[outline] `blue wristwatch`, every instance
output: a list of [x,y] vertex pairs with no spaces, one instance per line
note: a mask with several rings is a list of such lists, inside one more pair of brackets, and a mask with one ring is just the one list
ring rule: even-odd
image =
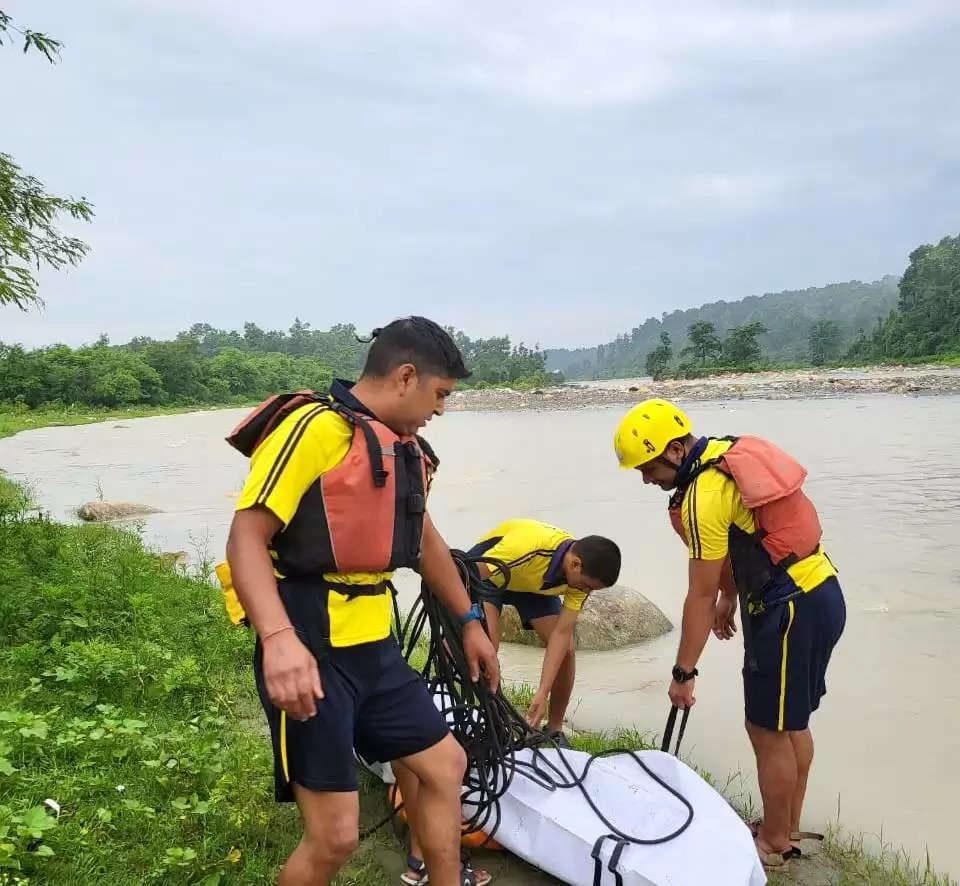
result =
[[458,616],[459,623],[463,626],[472,621],[480,621],[483,617],[483,613],[479,603],[473,603],[469,610],[461,616]]

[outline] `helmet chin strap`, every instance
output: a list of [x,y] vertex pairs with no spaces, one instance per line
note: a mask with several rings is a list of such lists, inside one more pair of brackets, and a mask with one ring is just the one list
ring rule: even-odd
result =
[[669,460],[664,453],[657,457],[656,461],[663,465],[672,469],[674,473],[678,473],[683,463],[683,458],[679,464],[676,464]]
[[656,463],[668,468],[672,469],[675,473],[679,472],[682,463],[682,459],[680,464],[676,464],[666,458],[664,454],[661,455],[657,456],[649,462],[643,465],[639,465],[634,468],[636,470],[641,471],[650,464]]

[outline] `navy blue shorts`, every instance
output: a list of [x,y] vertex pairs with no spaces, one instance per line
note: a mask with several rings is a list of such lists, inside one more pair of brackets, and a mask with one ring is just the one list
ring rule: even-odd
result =
[[846,617],[844,598],[837,577],[831,577],[810,592],[751,617],[752,647],[758,670],[754,673],[745,657],[743,676],[746,720],[756,726],[777,731],[799,731],[807,728],[810,716],[826,693],[825,677],[831,654],[844,629]]
[[285,605],[300,638],[317,657],[324,698],[316,702],[317,715],[302,723],[274,707],[267,696],[263,676],[261,643],[257,640],[254,656],[254,668],[258,692],[270,727],[274,756],[275,797],[278,802],[294,801],[292,782],[314,791],[348,792],[357,790],[354,749],[368,762],[390,761],[424,751],[441,741],[449,731],[419,673],[409,666],[392,636],[380,641],[324,650],[315,649],[312,627],[298,623],[297,605],[281,590]]
[[509,591],[496,591],[485,598],[483,602],[492,603],[501,613],[504,604],[512,605],[517,611],[524,629],[533,631],[532,621],[542,617],[559,615],[562,610],[561,597],[527,592]]

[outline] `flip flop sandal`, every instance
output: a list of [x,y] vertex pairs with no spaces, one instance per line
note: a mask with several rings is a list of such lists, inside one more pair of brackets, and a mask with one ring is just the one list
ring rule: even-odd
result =
[[782,852],[776,852],[766,853],[761,851],[758,846],[757,850],[763,867],[767,870],[773,870],[782,869],[787,865],[789,861],[800,856],[800,851],[794,847]]
[[554,732],[550,732],[545,735],[559,748],[564,749],[570,749],[571,746],[565,734],[561,731]]
[[486,886],[492,881],[492,877],[487,871],[480,869],[473,869],[469,860],[463,860],[461,870],[461,886]]
[[[400,881],[407,886],[418,886],[429,883],[429,878],[424,861],[409,854],[407,861],[409,871],[401,874]],[[461,886],[486,886],[492,881],[492,877],[487,871],[479,869],[473,869],[469,861],[464,860],[461,866]]]
[[429,880],[424,861],[413,856],[409,855],[407,859],[407,866],[409,870],[400,875],[401,882],[407,886],[420,886],[420,884],[427,884]]
[[[824,834],[810,831],[797,831],[790,834],[789,839],[793,842],[799,842],[805,840],[817,841],[822,842],[825,838]],[[752,835],[756,838],[763,823],[762,818],[749,823],[749,827]],[[800,847],[794,847],[800,855]]]

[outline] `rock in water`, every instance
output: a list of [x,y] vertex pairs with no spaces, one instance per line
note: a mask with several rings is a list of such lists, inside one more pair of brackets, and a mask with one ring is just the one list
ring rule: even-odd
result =
[[147,505],[126,501],[112,501],[94,500],[81,505],[77,510],[77,516],[84,521],[93,522],[104,522],[157,513],[158,509]]
[[[674,627],[664,614],[639,591],[622,585],[616,585],[610,588],[593,593],[585,605],[577,621],[576,634],[576,649],[605,651],[637,644],[669,632]],[[535,632],[523,630],[515,608],[505,605],[502,616],[502,641],[543,646]]]

